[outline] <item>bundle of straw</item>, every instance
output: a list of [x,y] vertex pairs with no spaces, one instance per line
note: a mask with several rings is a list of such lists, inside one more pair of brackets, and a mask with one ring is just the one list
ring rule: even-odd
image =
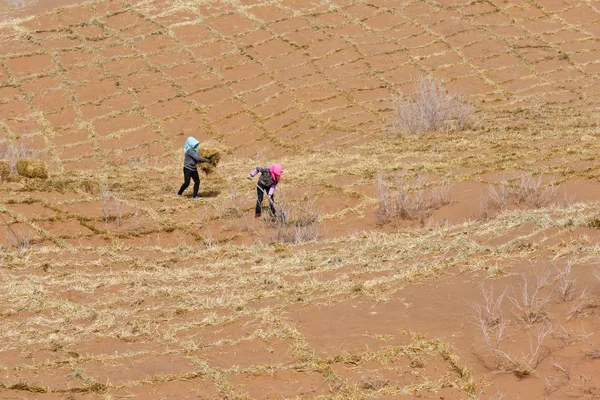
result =
[[10,162],[6,160],[0,160],[0,182],[1,182],[5,181],[8,177],[11,171],[11,169]]
[[214,172],[221,158],[220,151],[216,149],[210,148],[201,148],[199,152],[199,156],[211,159],[211,163],[199,163],[198,165],[200,170],[202,170],[206,175],[210,174]]
[[40,178],[44,179],[48,178],[48,173],[46,164],[43,161],[30,159],[19,159],[16,163],[16,168],[19,175],[30,178]]

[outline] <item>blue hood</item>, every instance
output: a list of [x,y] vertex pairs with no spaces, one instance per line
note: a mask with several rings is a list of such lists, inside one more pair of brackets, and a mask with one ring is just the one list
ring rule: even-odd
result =
[[191,137],[188,137],[184,145],[183,149],[184,153],[191,149],[192,149],[200,143],[198,140],[193,137],[189,136]]

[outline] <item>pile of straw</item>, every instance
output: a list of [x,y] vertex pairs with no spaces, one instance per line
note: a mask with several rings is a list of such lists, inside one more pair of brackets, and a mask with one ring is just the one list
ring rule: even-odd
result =
[[220,151],[216,149],[208,148],[201,148],[199,152],[199,156],[211,159],[211,163],[199,163],[198,165],[199,169],[203,171],[207,175],[214,172],[221,158]]
[[30,178],[39,178],[44,179],[48,178],[48,173],[46,164],[43,161],[30,159],[18,159],[16,165],[17,173],[22,176]]

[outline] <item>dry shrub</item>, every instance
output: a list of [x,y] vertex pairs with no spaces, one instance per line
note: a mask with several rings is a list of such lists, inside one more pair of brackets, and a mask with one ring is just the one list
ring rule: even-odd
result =
[[557,360],[553,360],[552,365],[553,369],[560,375],[556,376],[546,376],[544,379],[544,393],[547,398],[562,387],[568,385],[571,378],[571,371],[569,366],[563,366],[559,364]]
[[527,278],[522,273],[522,278],[523,282],[518,291],[512,290],[512,294],[508,297],[511,302],[516,308],[516,316],[524,323],[530,325],[539,322],[548,321],[548,315],[547,306],[551,299],[552,294],[542,295],[542,289],[547,285],[549,273],[536,277],[535,285],[532,288]]
[[8,177],[9,176],[11,171],[11,167],[9,161],[7,160],[0,160],[0,182],[4,182]]
[[102,214],[104,222],[107,223],[115,220],[118,226],[122,225],[121,224],[122,212],[122,203],[120,199],[106,187],[103,187],[100,199],[102,206]]
[[318,213],[314,211],[312,203],[299,207],[293,207],[283,202],[281,202],[275,205],[276,211],[275,216],[268,220],[268,225],[272,230],[270,237],[273,242],[280,243],[291,243],[296,244],[317,239],[319,232],[318,227],[319,217]]
[[547,323],[540,326],[537,330],[537,334],[533,337],[529,333],[529,349],[518,353],[511,352],[503,349],[503,342],[505,338],[508,321],[504,319],[500,309],[507,290],[507,288],[495,299],[491,288],[488,292],[482,286],[482,291],[485,301],[485,305],[474,305],[474,324],[479,328],[486,345],[483,354],[477,354],[484,365],[491,370],[501,373],[512,373],[521,379],[535,374],[535,368],[551,353],[543,344],[545,340],[554,330],[553,326]]
[[219,150],[212,148],[201,148],[198,154],[202,157],[208,158],[212,161],[209,163],[199,163],[198,165],[200,170],[202,170],[206,175],[210,174],[214,172],[221,158],[221,154]]
[[400,174],[395,177],[395,182],[393,186],[380,172],[378,177],[377,188],[380,201],[378,210],[376,212],[380,223],[385,223],[395,218],[411,220],[419,219],[431,214],[432,211],[450,203],[449,186],[449,182],[444,182],[439,186],[429,191],[428,196],[422,187],[427,183],[424,178],[419,177],[416,185],[412,186],[406,183],[404,175]]
[[585,316],[589,314],[590,310],[597,307],[598,305],[597,301],[590,297],[589,293],[587,288],[584,288],[580,294],[573,302],[571,306],[567,320],[578,317]]
[[10,168],[11,173],[17,173],[17,170],[16,166],[17,160],[25,158],[26,159],[33,159],[37,156],[37,152],[27,147],[27,145],[21,142],[22,143],[13,143],[0,145],[0,159],[8,161]]
[[472,307],[475,312],[475,324],[483,328],[487,333],[503,323],[505,323],[501,309],[502,304],[507,292],[507,288],[495,299],[492,286],[488,292],[482,284],[481,289],[485,304],[473,304]]
[[540,208],[545,206],[556,200],[557,196],[557,191],[555,186],[551,185],[545,188],[542,188],[543,175],[540,175],[536,178],[531,174],[522,173],[519,186],[516,189],[514,193],[517,203],[518,204],[524,203],[533,208]]
[[542,175],[535,177],[529,173],[522,173],[518,185],[511,185],[508,181],[503,181],[497,185],[488,185],[488,196],[493,206],[500,210],[506,209],[511,199],[517,205],[525,205],[531,208],[541,208],[557,202],[557,189],[553,184],[546,187],[542,187],[543,179]]
[[46,164],[43,161],[30,159],[19,159],[16,163],[16,168],[19,175],[30,178],[48,179],[48,173]]
[[448,93],[441,82],[436,81],[433,77],[418,76],[414,99],[406,100],[401,97],[396,98],[392,127],[393,133],[398,134],[402,132],[409,134],[422,134],[432,131],[462,131],[468,126],[469,118],[475,111],[474,107],[463,102],[459,96]]
[[576,284],[576,278],[572,277],[572,263],[573,262],[569,261],[563,270],[561,270],[555,280],[557,286],[556,288],[557,296],[561,301],[566,302],[573,300],[575,294]]

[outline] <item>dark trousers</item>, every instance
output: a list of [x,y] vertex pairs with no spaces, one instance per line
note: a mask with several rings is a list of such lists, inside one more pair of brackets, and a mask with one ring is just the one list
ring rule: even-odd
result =
[[197,170],[191,170],[184,167],[183,169],[184,177],[184,182],[179,190],[178,195],[182,195],[183,193],[188,187],[190,183],[190,179],[193,179],[194,183],[193,192],[193,197],[198,197],[198,193],[200,184],[200,180],[199,175]]
[[[269,187],[266,187],[258,183],[257,188],[257,200],[255,214],[257,216],[261,216],[262,212],[262,204],[265,193],[268,193]],[[270,195],[268,201],[269,199],[269,210],[271,216],[275,216],[276,212],[274,204],[274,195]]]

